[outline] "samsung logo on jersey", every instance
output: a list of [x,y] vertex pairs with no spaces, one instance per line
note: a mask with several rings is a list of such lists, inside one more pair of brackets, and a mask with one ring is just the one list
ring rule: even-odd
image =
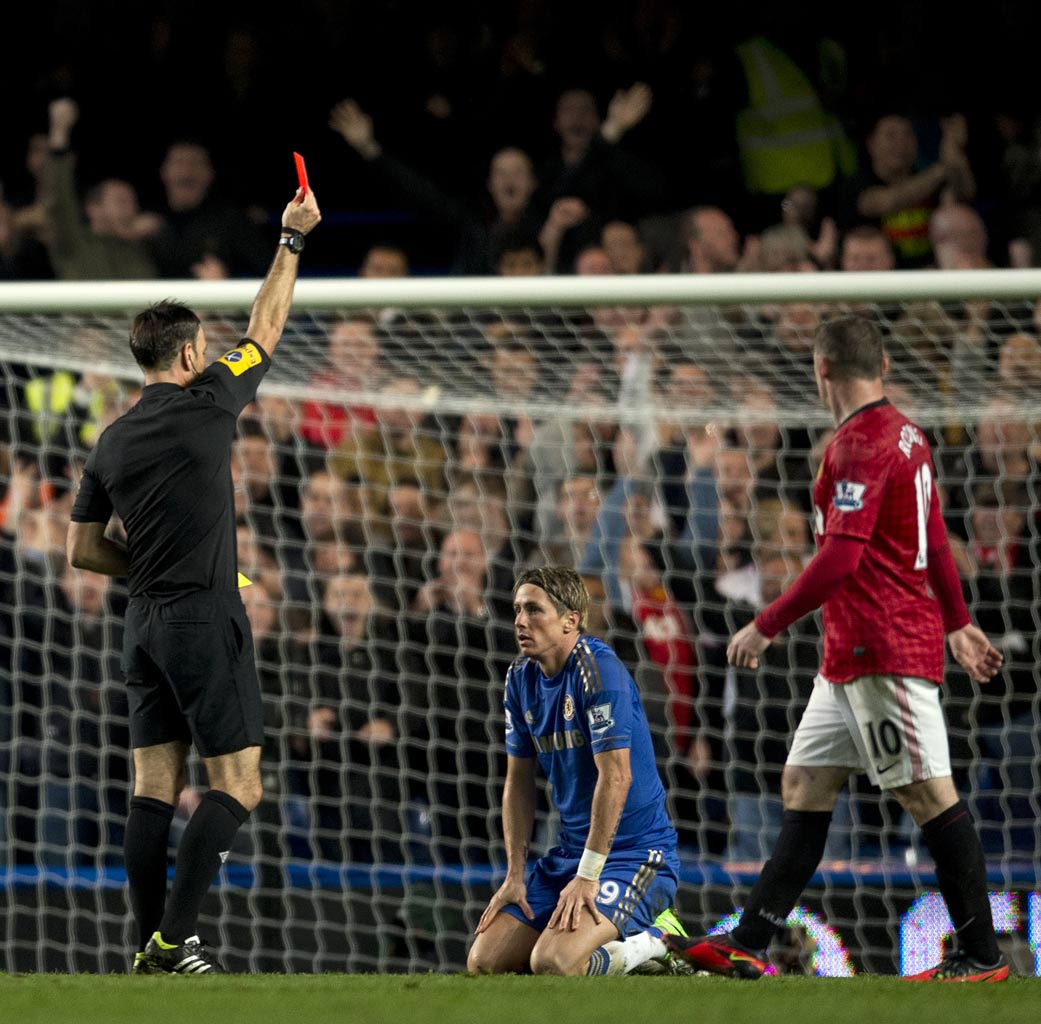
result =
[[580,731],[572,729],[533,737],[534,744],[541,753],[548,754],[556,750],[558,751],[583,747],[586,739]]
[[844,480],[836,483],[833,504],[836,509],[842,512],[859,511],[863,509],[863,501],[866,485]]

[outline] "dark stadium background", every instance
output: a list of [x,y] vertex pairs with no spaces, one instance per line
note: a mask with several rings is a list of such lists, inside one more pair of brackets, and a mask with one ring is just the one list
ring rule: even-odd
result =
[[[83,110],[73,143],[80,154],[82,181],[116,174],[136,184],[145,209],[157,207],[161,194],[156,172],[167,144],[178,138],[194,138],[213,148],[220,190],[235,202],[274,211],[293,181],[290,150],[304,151],[325,212],[325,228],[314,240],[308,273],[350,273],[376,239],[404,242],[418,272],[444,270],[452,243],[418,222],[327,126],[328,111],[337,100],[353,95],[372,116],[386,149],[413,163],[454,192],[480,194],[490,154],[503,143],[520,144],[539,161],[553,147],[552,105],[560,89],[593,87],[603,107],[616,88],[645,80],[655,88],[654,106],[646,121],[626,138],[625,147],[662,165],[668,176],[671,210],[713,201],[734,212],[740,229],[758,230],[777,219],[723,193],[739,179],[725,172],[733,157],[732,115],[746,101],[732,53],[736,41],[764,32],[806,69],[818,65],[820,39],[839,42],[844,60],[830,82],[817,81],[828,106],[841,117],[852,139],[860,139],[878,113],[895,107],[914,116],[925,159],[938,143],[937,116],[959,109],[970,117],[970,157],[980,185],[981,213],[998,202],[993,185],[1001,150],[995,134],[996,115],[1014,115],[1027,129],[1038,108],[1034,50],[1041,31],[1041,6],[1005,1],[966,9],[939,3],[688,3],[677,0],[511,0],[505,2],[300,0],[276,5],[196,0],[132,3],[120,0],[5,3],[2,14],[0,180],[13,200],[29,186],[23,167],[28,135],[46,130],[46,102],[69,93]],[[424,110],[431,96],[446,97],[452,115],[437,119]],[[535,70],[522,70],[517,53],[532,53]]]

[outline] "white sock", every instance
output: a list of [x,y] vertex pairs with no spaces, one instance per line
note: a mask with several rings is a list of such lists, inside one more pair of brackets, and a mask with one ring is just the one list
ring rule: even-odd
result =
[[627,938],[621,943],[624,966],[622,973],[627,974],[646,961],[665,956],[668,950],[660,935],[655,935],[648,931],[643,931]]
[[587,974],[605,976],[628,974],[637,967],[648,960],[663,956],[669,951],[660,937],[644,930],[622,941],[617,940],[606,943],[591,954]]

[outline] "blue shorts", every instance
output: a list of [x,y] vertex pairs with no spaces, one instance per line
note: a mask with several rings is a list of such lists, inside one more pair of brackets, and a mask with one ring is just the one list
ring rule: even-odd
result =
[[[599,895],[596,904],[601,914],[615,925],[621,938],[642,931],[651,925],[659,914],[672,905],[677,891],[679,860],[674,849],[624,850],[610,853],[601,874]],[[581,854],[574,855],[556,846],[533,864],[527,880],[527,900],[536,918],[530,921],[516,904],[509,904],[502,910],[540,932],[546,929],[563,889],[576,876]]]

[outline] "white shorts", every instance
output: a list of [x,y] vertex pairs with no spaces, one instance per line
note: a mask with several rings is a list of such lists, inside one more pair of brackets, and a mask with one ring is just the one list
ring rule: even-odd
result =
[[872,781],[883,790],[897,788],[914,782],[951,775],[947,732],[936,683],[913,677],[887,676],[864,676],[843,684],[833,684],[820,675],[815,678],[814,689],[794,737],[786,763],[806,767],[846,767],[867,773]]

